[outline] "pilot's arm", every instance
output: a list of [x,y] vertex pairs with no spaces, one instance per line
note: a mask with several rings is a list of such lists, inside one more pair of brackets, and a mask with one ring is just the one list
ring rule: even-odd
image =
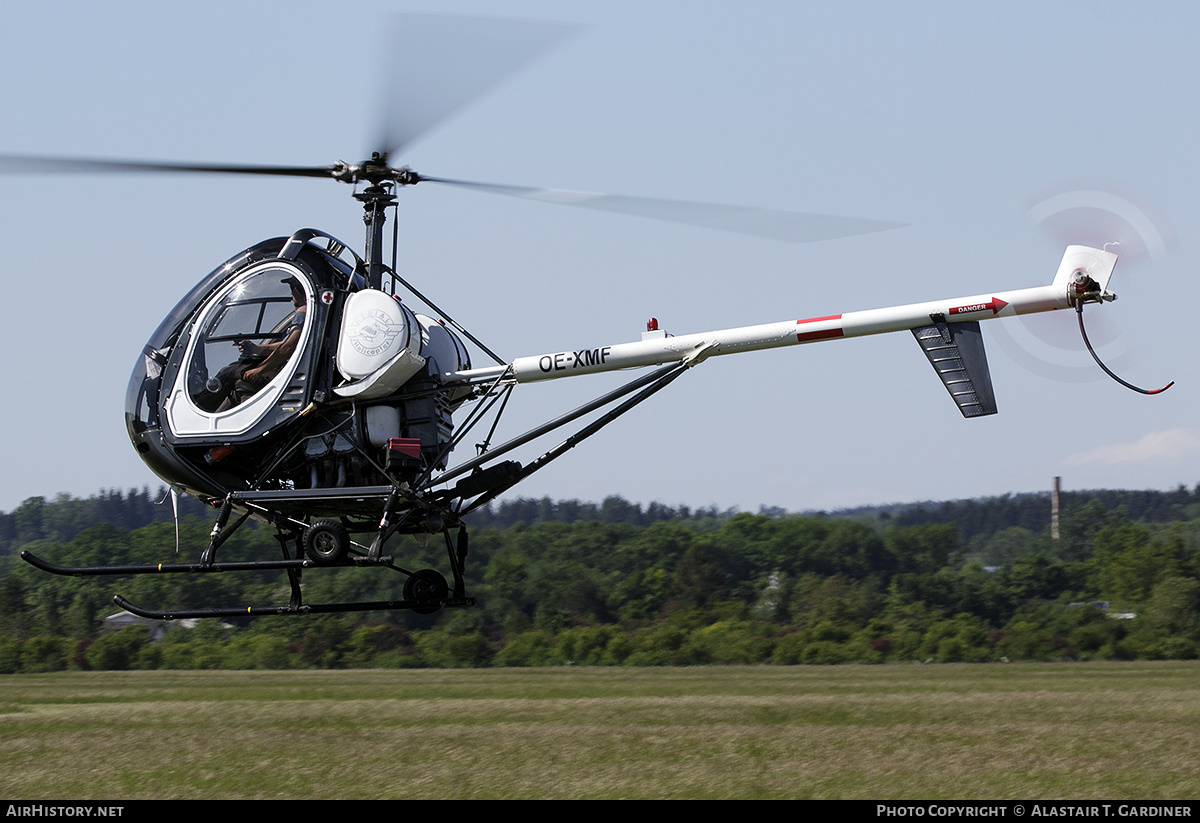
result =
[[265,358],[256,366],[245,371],[242,379],[254,385],[263,385],[281,370],[295,350],[301,334],[301,326],[293,326],[284,339],[274,343],[257,346],[253,353],[260,355],[265,354]]
[[294,352],[299,341],[306,313],[301,308],[297,313],[284,338],[273,343],[260,344],[244,341],[240,347],[243,354],[249,356],[259,356],[264,358],[260,363],[244,372],[242,379],[254,386],[263,385],[281,371],[283,367]]

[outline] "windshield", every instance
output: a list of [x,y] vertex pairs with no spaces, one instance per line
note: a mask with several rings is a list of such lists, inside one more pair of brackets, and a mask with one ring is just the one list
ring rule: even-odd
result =
[[307,318],[307,291],[292,269],[270,267],[239,281],[204,314],[188,368],[188,392],[195,405],[208,412],[222,412],[239,406],[263,389],[289,362],[303,334]]

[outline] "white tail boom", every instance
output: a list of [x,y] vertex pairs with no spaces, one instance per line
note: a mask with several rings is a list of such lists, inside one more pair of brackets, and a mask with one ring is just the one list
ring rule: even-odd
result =
[[[1093,302],[1116,299],[1106,288],[1118,255],[1085,246],[1069,245],[1051,285],[1011,291],[995,292],[884,308],[675,336],[657,330],[645,332],[640,341],[521,357],[508,365],[443,373],[443,382],[500,378],[522,383],[679,362],[695,365],[709,357],[867,335],[912,330],[954,398],[963,382],[954,372],[962,372],[980,394],[991,394],[982,340],[978,333],[978,321],[1063,309],[1075,306],[1078,301]],[[994,400],[972,401],[959,407],[965,416],[995,413]],[[986,380],[986,391],[979,383]]]

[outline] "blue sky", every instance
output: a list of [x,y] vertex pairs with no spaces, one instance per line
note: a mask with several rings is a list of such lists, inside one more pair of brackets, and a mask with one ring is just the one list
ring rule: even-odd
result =
[[[517,489],[516,494],[597,500],[616,492],[633,501],[800,510],[1041,490],[1060,474],[1066,488],[1168,488],[1200,482],[1195,343],[1188,312],[1199,226],[1196,7],[1177,3],[1019,3],[367,2],[46,4],[9,8],[0,38],[5,120],[0,152],[299,165],[361,160],[378,120],[379,48],[393,48],[379,22],[391,13],[436,11],[561,21],[582,27],[564,46],[414,143],[399,160],[428,175],[834,214],[906,223],[901,230],[800,245],[429,186],[401,192],[402,271],[505,358],[636,340],[650,315],[678,334],[1046,284],[1068,242],[1125,238],[1112,287],[1121,299],[1088,314],[1090,334],[1120,374],[1140,385],[1179,384],[1151,399],[1116,386],[1089,361],[1070,313],[983,324],[1000,414],[964,421],[908,333],[712,359]],[[121,416],[127,377],[150,331],[190,286],[232,254],[264,238],[315,225],[361,249],[361,217],[348,187],[322,180],[140,176],[8,176],[0,180],[0,213],[5,229],[2,378],[6,443],[0,509],[11,510],[26,497],[158,484],[129,447]],[[616,382],[602,376],[517,388],[507,433],[577,405]]]

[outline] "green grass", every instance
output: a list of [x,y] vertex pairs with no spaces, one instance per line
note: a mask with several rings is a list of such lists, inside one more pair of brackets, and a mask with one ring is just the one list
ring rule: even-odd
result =
[[0,677],[0,797],[11,799],[326,798],[568,798],[1183,799],[1200,797],[1200,665],[1190,663],[695,668],[683,669],[582,668],[483,670],[67,673]]

